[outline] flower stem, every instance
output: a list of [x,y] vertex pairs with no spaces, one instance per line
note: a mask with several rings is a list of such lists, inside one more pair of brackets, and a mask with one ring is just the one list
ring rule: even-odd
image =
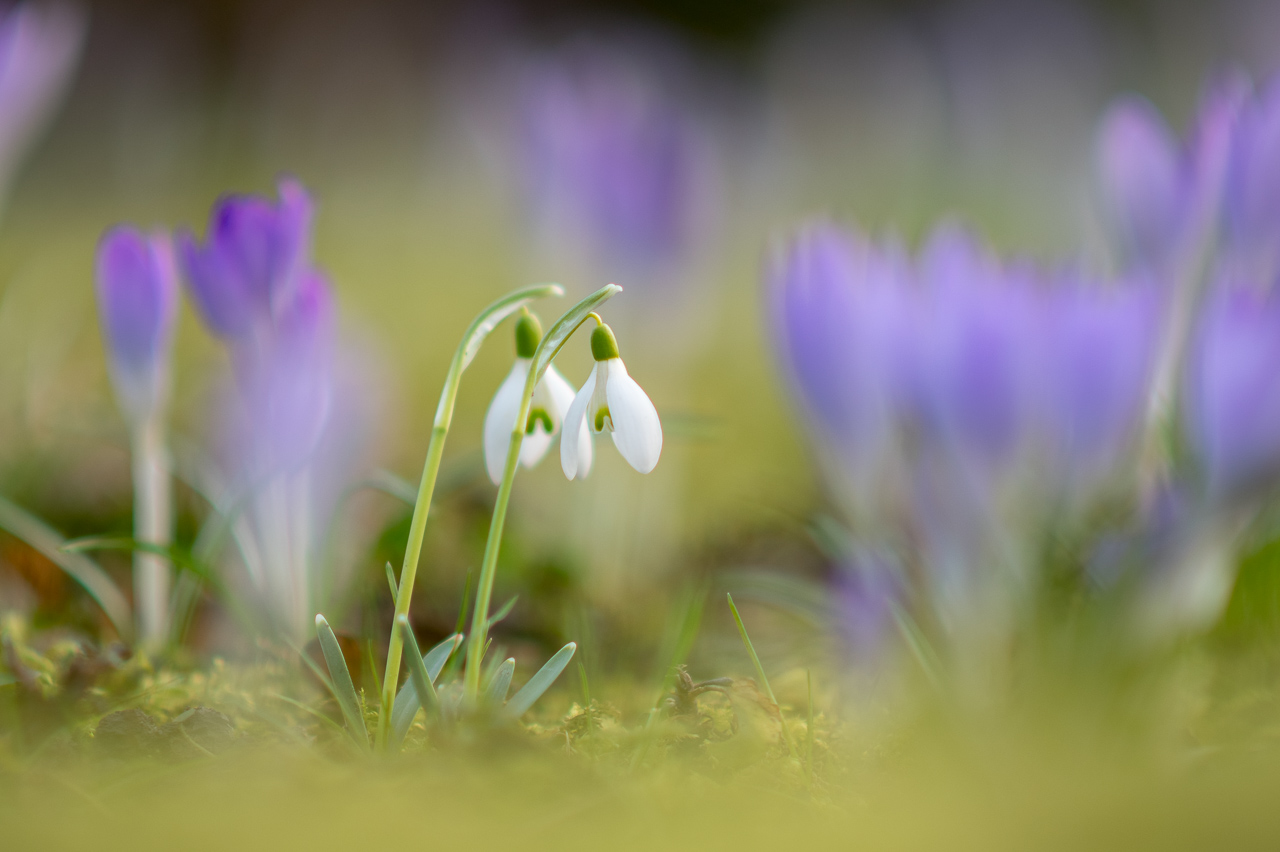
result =
[[[163,547],[171,542],[172,515],[168,457],[164,442],[163,418],[158,410],[135,424],[132,430],[132,458],[134,489],[134,536],[136,541]],[[154,553],[135,551],[133,559],[138,642],[145,647],[154,651],[163,645],[168,632],[170,569],[164,557]]]
[[[497,324],[534,299],[564,294],[558,285],[548,284],[521,289],[495,302],[477,316],[463,337],[453,357],[439,400],[414,510],[395,603],[394,619],[407,616],[410,604],[431,502],[442,459],[445,441],[450,427],[461,376],[484,340]],[[388,646],[387,663],[382,685],[382,695],[375,741],[376,749],[381,750],[386,747],[391,711],[395,700],[403,651],[403,635],[393,625]]]
[[580,326],[593,316],[592,310],[622,290],[620,286],[610,284],[585,298],[562,316],[542,339],[533,355],[512,433],[486,542],[467,649],[464,698],[473,708],[478,698],[482,660],[486,646],[489,623],[489,609],[506,514],[527,423],[533,393],[544,373],[565,343]]

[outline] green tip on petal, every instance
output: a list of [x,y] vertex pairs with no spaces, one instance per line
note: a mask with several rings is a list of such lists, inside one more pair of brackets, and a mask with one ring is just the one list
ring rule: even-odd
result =
[[611,329],[607,324],[601,323],[593,331],[591,337],[591,348],[593,356],[596,361],[605,361],[620,357],[616,339]]
[[517,320],[515,327],[516,349],[517,358],[532,358],[543,336],[543,331],[537,316],[527,311],[521,314]]
[[594,422],[594,431],[598,433],[605,429],[606,421],[608,421],[611,429],[612,423],[611,414],[607,406],[602,405],[597,411]]
[[553,422],[548,412],[540,408],[536,408],[531,411],[528,418],[526,428],[526,434],[533,434],[539,421],[543,424],[544,430],[547,434],[551,434],[554,430]]

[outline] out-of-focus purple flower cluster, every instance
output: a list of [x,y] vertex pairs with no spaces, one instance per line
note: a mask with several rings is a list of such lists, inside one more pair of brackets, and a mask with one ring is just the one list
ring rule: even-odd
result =
[[0,195],[6,190],[17,164],[48,120],[61,99],[78,61],[85,30],[85,14],[79,6],[63,2],[26,2],[15,5],[0,4]]
[[1187,140],[1179,141],[1149,103],[1133,97],[1118,100],[1102,121],[1097,149],[1099,170],[1123,263],[1114,281],[997,258],[956,227],[939,228],[914,258],[895,240],[875,241],[829,223],[810,224],[777,253],[769,274],[779,349],[860,545],[850,549],[852,618],[885,625],[867,596],[885,598],[880,607],[907,606],[957,640],[975,623],[990,635],[1041,583],[1044,540],[1096,516],[1100,507],[1128,507],[1109,522],[1121,532],[1084,543],[1082,573],[1098,581],[1117,541],[1127,539],[1138,596],[1131,609],[1145,637],[1206,626],[1219,615],[1231,589],[1232,552],[1241,532],[1280,483],[1280,192],[1280,78],[1255,95],[1245,77],[1231,74],[1209,88]]
[[175,253],[190,297],[206,327],[228,346],[235,390],[215,400],[216,446],[206,484],[218,508],[231,518],[240,555],[272,621],[287,634],[299,637],[308,628],[320,590],[325,532],[341,494],[356,472],[366,437],[368,377],[355,376],[339,356],[333,299],[328,282],[310,257],[311,199],[299,183],[287,178],[280,183],[278,202],[251,195],[228,195],[215,203],[203,243],[183,229],[176,234],[176,253],[165,236],[148,239],[128,227],[110,230],[100,247],[98,278],[100,309],[118,391],[132,414],[148,414],[163,394],[176,296]]
[[[1054,513],[1078,514],[1123,483],[1122,473],[1135,465],[1156,351],[1159,300],[1143,281],[1110,285],[1073,272],[1055,272],[1026,264],[1001,262],[958,227],[940,227],[915,259],[892,239],[877,243],[833,224],[817,223],[804,228],[776,257],[770,275],[777,335],[786,365],[856,526],[896,546],[912,542],[939,618],[945,623],[990,615],[985,600],[1000,589],[1026,583],[1026,561],[1035,531]],[[905,586],[876,581],[882,590]]]
[[603,280],[623,282],[637,296],[651,295],[648,306],[667,321],[689,302],[697,265],[702,262],[716,226],[719,163],[707,122],[695,111],[688,96],[691,81],[677,49],[667,43],[584,41],[524,64],[517,75],[510,120],[503,125],[534,248],[562,280]]

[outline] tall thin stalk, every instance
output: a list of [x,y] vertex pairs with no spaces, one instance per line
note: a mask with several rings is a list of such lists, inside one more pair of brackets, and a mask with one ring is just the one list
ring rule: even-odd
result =
[[[535,299],[563,295],[563,289],[555,284],[542,284],[518,290],[493,303],[478,315],[469,326],[453,356],[439,400],[414,510],[396,598],[394,619],[408,614],[431,501],[443,454],[445,441],[450,427],[461,376],[490,332],[506,318]],[[403,650],[403,635],[393,627],[388,646],[387,663],[382,685],[382,697],[376,734],[376,747],[380,750],[385,747],[398,682]]]
[[534,353],[511,436],[502,479],[500,483],[486,543],[468,643],[465,676],[465,697],[473,707],[478,697],[481,669],[489,626],[489,609],[505,518],[527,424],[533,392],[547,369],[567,340],[589,318],[597,307],[621,291],[621,287],[609,284],[584,299],[563,315],[543,338]]
[[[132,468],[134,487],[134,537],[136,541],[160,547],[169,546],[172,535],[172,518],[170,468],[167,449],[165,445],[163,417],[158,406],[156,411],[135,423],[132,429]],[[153,552],[136,550],[133,557],[133,573],[137,638],[143,646],[157,650],[167,639],[170,603],[171,569],[165,557]]]

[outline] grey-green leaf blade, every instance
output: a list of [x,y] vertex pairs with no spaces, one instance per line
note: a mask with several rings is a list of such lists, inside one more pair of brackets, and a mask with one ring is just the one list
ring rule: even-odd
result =
[[[391,723],[392,731],[392,743],[398,745],[403,739],[412,723],[413,719],[421,705],[418,697],[418,693],[410,681],[401,687],[393,706]],[[462,634],[455,634],[436,645],[422,656],[421,661],[432,683],[436,680],[447,661],[460,644],[463,638]]]
[[506,658],[498,668],[489,684],[485,694],[485,703],[496,709],[500,709],[505,702],[515,670],[516,662],[514,658]]
[[533,705],[547,690],[570,662],[576,651],[577,646],[575,642],[570,642],[553,655],[547,662],[506,704],[505,713],[512,718],[518,718],[530,709]]
[[318,613],[316,617],[316,626],[319,643],[329,671],[334,693],[347,723],[347,727],[353,738],[367,748],[368,744],[368,735],[360,708],[360,701],[336,636],[324,617]]

